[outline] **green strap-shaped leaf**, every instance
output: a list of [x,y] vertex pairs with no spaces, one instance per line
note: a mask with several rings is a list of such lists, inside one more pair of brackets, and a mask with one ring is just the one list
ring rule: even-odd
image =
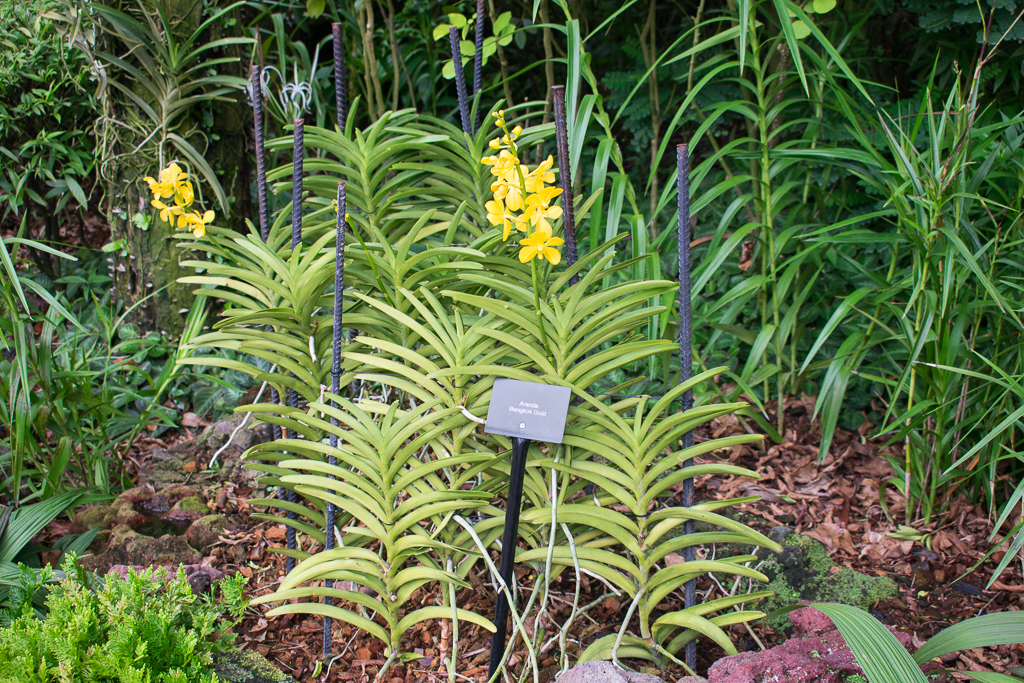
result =
[[1007,644],[1015,644],[1024,642],[1024,611],[989,614],[971,618],[945,629],[931,638],[912,657],[919,664],[923,664],[945,654],[977,647],[990,647]]
[[873,616],[860,608],[834,603],[822,603],[809,606],[822,612],[831,619],[846,641],[870,683],[927,683],[925,676],[915,661],[892,633]]

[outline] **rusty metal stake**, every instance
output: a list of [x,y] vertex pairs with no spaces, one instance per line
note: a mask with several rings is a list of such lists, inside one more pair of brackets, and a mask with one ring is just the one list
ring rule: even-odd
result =
[[[343,312],[344,267],[345,234],[347,226],[345,217],[346,211],[346,188],[344,182],[339,182],[337,194],[338,210],[336,222],[336,232],[335,290],[333,311],[331,389],[332,394],[338,395],[340,385]],[[329,551],[334,548],[335,538],[335,504],[328,501],[326,505],[325,526],[325,549]],[[332,633],[332,617],[323,616],[323,657],[328,657],[331,651]],[[337,434],[332,431],[329,441],[331,450],[328,461],[331,466],[336,466],[337,460],[334,451],[338,444]],[[327,579],[324,586],[329,589],[333,588],[334,583],[333,579]],[[338,418],[332,415],[330,419],[332,426],[338,427]],[[332,397],[331,402],[332,407],[337,408],[337,402]],[[325,603],[333,604],[331,597],[325,597]],[[330,480],[337,478],[332,474],[328,474]]]
[[340,133],[345,134],[347,120],[347,74],[344,57],[344,46],[342,29],[343,24],[335,21],[332,25],[333,36],[334,70],[336,101],[336,120]]
[[[567,130],[567,122],[565,102],[565,87],[558,85],[551,88],[553,103],[556,139],[556,149],[558,161],[559,179],[562,191],[563,229],[565,234],[567,267],[572,267],[578,259],[575,229],[572,178]],[[574,275],[569,283],[574,286],[578,281],[578,277]]]
[[[458,30],[453,26],[449,26],[449,34],[455,77],[462,129],[468,137],[473,137],[472,123],[470,119],[470,109],[467,95],[465,78],[462,66],[462,58]],[[467,149],[469,143],[467,139]]]
[[[293,142],[292,206],[292,245],[293,253],[301,247],[301,233],[303,188],[304,119],[297,117],[294,121]],[[296,529],[291,525],[286,526],[286,543],[289,550],[297,549]],[[296,409],[298,405],[297,390],[289,388],[288,393],[288,406]],[[286,559],[286,571],[291,572],[295,565],[295,558],[289,555]],[[288,489],[287,500],[292,503],[297,503],[298,499],[294,490]],[[286,512],[288,520],[294,520],[298,517],[294,511],[290,510]],[[294,430],[288,429],[287,434],[288,439],[294,439],[298,436]]]
[[476,17],[474,39],[475,48],[474,57],[473,90],[475,113],[472,131],[474,136],[480,128],[480,122],[482,106],[482,77],[484,18],[484,0],[477,0],[476,7]]

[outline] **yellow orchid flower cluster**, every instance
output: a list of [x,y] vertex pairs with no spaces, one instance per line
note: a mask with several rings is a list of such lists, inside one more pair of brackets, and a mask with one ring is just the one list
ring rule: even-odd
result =
[[495,178],[491,185],[493,199],[485,203],[488,222],[494,226],[502,226],[503,240],[507,241],[513,229],[529,235],[520,241],[519,259],[524,264],[540,256],[556,266],[560,261],[561,255],[557,248],[564,240],[554,236],[550,221],[562,216],[562,207],[550,205],[563,191],[547,185],[554,182],[553,159],[550,155],[532,171],[520,162],[516,140],[523,134],[520,125],[508,131],[503,110],[494,113],[495,123],[505,134],[490,141],[488,146],[498,153],[481,158],[481,164],[491,166],[491,173]]
[[[154,196],[151,204],[160,211],[160,217],[164,222],[173,223],[177,218],[177,227],[190,229],[196,238],[204,236],[206,232],[206,226],[214,220],[216,214],[210,209],[201,214],[196,210],[190,210],[194,200],[194,189],[187,175],[177,164],[172,162],[167,168],[160,171],[159,181],[151,177],[144,178]],[[173,205],[166,204],[163,200],[173,198]]]

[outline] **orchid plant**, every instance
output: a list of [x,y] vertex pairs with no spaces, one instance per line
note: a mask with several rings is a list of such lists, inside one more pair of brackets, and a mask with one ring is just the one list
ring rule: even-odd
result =
[[[160,219],[169,224],[177,222],[177,228],[188,228],[196,239],[206,235],[206,228],[215,218],[215,212],[210,210],[200,213],[200,210],[190,210],[195,200],[195,192],[188,173],[184,172],[177,163],[173,163],[159,172],[159,180],[149,177],[144,178],[154,197],[150,204],[160,211]],[[164,203],[169,199],[174,199],[172,204]]]

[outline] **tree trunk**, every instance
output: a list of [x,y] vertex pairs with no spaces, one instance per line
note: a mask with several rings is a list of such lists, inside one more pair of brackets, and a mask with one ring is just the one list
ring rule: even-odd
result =
[[[142,119],[126,95],[109,86],[103,99],[104,117],[97,130],[100,177],[105,187],[106,213],[115,247],[110,253],[115,294],[130,312],[126,320],[142,334],[154,331],[173,337],[180,335],[188,312],[195,302],[194,286],[177,282],[194,271],[180,267],[180,261],[192,257],[178,246],[176,237],[185,231],[162,221],[150,203],[152,196],[142,177],[157,177],[161,167],[154,138],[146,140],[152,126]],[[243,112],[244,96],[240,91],[234,103],[211,102],[212,125],[203,125],[200,111],[190,111],[184,115],[190,119],[175,127],[181,132],[197,128],[205,133],[188,137],[217,173],[227,197],[242,197],[242,206],[230,207],[231,213],[220,207],[199,174],[193,173],[190,179],[204,198],[205,207],[216,210],[218,226],[240,225],[248,194],[247,145]],[[191,34],[203,20],[203,4],[190,0],[158,0],[179,40]],[[125,12],[138,12],[138,5],[124,0],[103,0],[106,4]],[[108,76],[130,85],[132,77],[108,65]],[[127,49],[108,35],[106,50],[123,56]],[[215,26],[201,41],[221,39],[220,26]],[[164,167],[174,160],[174,148],[166,146]],[[234,75],[242,75],[242,66],[227,65]],[[137,95],[146,97],[142,88],[132,88]]]

